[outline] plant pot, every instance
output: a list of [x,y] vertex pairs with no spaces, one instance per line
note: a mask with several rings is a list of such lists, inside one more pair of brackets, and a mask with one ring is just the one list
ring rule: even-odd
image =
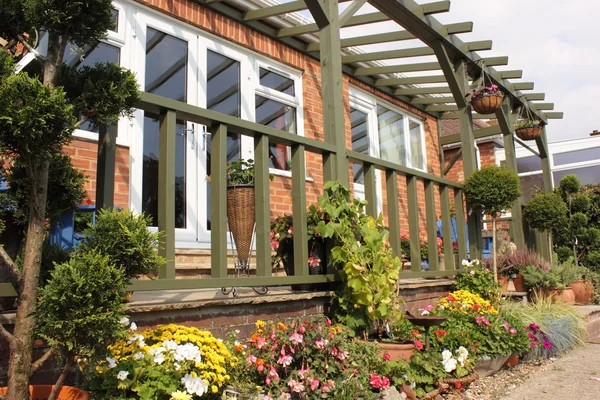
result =
[[[309,275],[316,275],[325,274],[328,262],[325,243],[322,239],[312,239],[308,241],[308,249],[309,257],[318,258],[322,261],[319,266],[309,266]],[[294,257],[293,242],[290,240],[283,250],[287,255],[283,263],[285,272],[287,276],[295,276]],[[301,284],[297,285],[291,285],[293,291],[316,291],[326,284]]]
[[382,356],[387,352],[390,356],[390,361],[395,361],[400,359],[409,362],[411,357],[415,350],[416,346],[412,343],[402,344],[404,343],[395,343],[383,342],[381,343],[377,342],[381,350],[380,355]]
[[540,127],[532,127],[530,128],[523,128],[517,129],[515,130],[515,134],[522,140],[534,140],[540,136],[542,132],[542,128]]
[[571,289],[573,290],[575,297],[575,303],[577,304],[584,305],[591,304],[591,300],[594,295],[594,289],[593,285],[589,282],[584,280],[578,280],[571,283]]
[[[60,390],[56,400],[88,400],[88,393],[80,389],[68,386],[63,386]],[[34,400],[40,400],[47,399],[52,391],[53,385],[32,385],[29,387],[30,397]],[[3,386],[0,390],[0,396],[6,395],[7,388]]]
[[513,354],[507,359],[504,365],[505,366],[509,367],[513,367],[517,365],[519,362],[519,355],[515,354]]
[[454,393],[457,391],[463,391],[467,389],[470,385],[472,383],[479,378],[478,372],[474,371],[467,376],[460,378],[456,378],[450,377],[446,378],[434,384],[436,385],[440,391],[439,394],[448,393]]
[[510,355],[501,355],[494,358],[488,357],[482,357],[475,365],[475,370],[481,378],[482,377],[491,376],[500,370],[507,360],[509,359]]
[[516,274],[516,278],[513,278],[513,282],[515,289],[516,292],[527,292],[527,288],[523,277],[521,274]]
[[479,114],[485,115],[493,113],[501,107],[504,96],[502,95],[492,94],[494,95],[486,95],[480,96],[475,99],[471,101],[472,108]]
[[504,276],[500,276],[498,277],[498,281],[502,286],[502,293],[504,293],[508,291],[509,280],[510,279]]
[[575,303],[575,295],[572,289],[570,287],[563,290],[557,291],[557,292],[553,294],[553,301],[561,301],[565,303],[565,304],[574,305]]
[[238,256],[238,260],[243,264],[247,264],[249,257],[255,222],[255,190],[254,185],[240,185],[236,186],[227,186],[227,215],[229,228],[234,240]]

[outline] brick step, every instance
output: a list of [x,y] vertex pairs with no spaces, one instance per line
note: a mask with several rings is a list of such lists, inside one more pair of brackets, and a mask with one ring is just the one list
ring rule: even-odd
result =
[[[190,278],[210,278],[211,272],[211,249],[175,249],[175,266],[177,279]],[[228,253],[227,272],[229,277],[238,276],[234,266],[234,261],[235,251],[228,249]],[[256,261],[255,257],[250,257],[250,275],[254,274],[256,270]]]

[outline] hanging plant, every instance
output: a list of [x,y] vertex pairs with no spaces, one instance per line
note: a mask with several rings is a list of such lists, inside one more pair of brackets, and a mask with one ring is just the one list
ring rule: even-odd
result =
[[515,126],[515,134],[522,140],[534,140],[541,135],[543,126],[541,121],[536,119],[528,118],[517,122]]
[[481,89],[473,90],[471,94],[471,104],[473,109],[478,113],[484,115],[491,114],[498,110],[502,104],[504,98],[504,94],[497,85],[493,84],[489,86],[485,86]]

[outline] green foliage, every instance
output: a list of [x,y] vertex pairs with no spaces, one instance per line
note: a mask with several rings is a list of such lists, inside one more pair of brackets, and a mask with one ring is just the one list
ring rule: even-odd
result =
[[37,79],[31,78],[25,74],[11,75],[0,83],[0,140],[0,151],[9,156],[20,157],[23,163],[30,169],[35,165],[41,165],[61,150],[62,146],[67,143],[74,129],[75,119],[73,115],[73,108],[67,101],[64,93],[61,88],[51,89],[45,86]]
[[591,205],[591,201],[589,196],[586,194],[581,193],[574,195],[571,200],[572,210],[573,212],[578,213],[576,212],[586,213]]
[[560,196],[554,193],[542,193],[536,195],[528,202],[523,211],[523,216],[532,228],[542,231],[547,231],[558,228],[558,227],[566,223],[566,217],[568,210],[566,205]]
[[0,81],[4,80],[12,74],[13,74],[15,65],[13,60],[11,56],[5,51],[0,51]]
[[134,104],[139,100],[138,88],[135,76],[132,72],[114,63],[97,63],[92,67],[88,66],[78,69],[64,66],[62,72],[62,83],[77,115],[82,115],[90,121],[93,126],[117,124],[119,117],[132,117]]
[[541,125],[541,121],[537,120],[524,119],[519,121],[515,124],[515,129],[534,128],[538,127]]
[[[73,167],[71,159],[68,155],[60,153],[50,155],[50,163],[48,179],[48,191],[46,209],[46,216],[51,222],[55,222],[58,217],[66,210],[73,209],[84,200],[86,196],[86,192],[83,186],[86,181],[85,175],[79,170]],[[24,224],[27,222],[29,210],[29,201],[31,196],[31,192],[27,174],[27,168],[22,159],[18,157],[9,169],[6,178],[9,188],[9,194],[14,200],[16,208],[15,211],[15,216],[18,221]]]
[[525,270],[522,273],[525,282],[527,287],[535,289],[562,289],[565,287],[562,281],[560,273],[558,272],[556,268],[552,268],[548,271],[544,271],[532,266],[527,266]]
[[[228,164],[227,169],[227,186],[248,185],[254,185],[255,181],[255,171],[254,160],[250,159],[247,160],[243,159],[239,159]],[[269,178],[272,182],[274,179],[274,175],[269,173]],[[210,182],[210,176],[209,179]]]
[[493,216],[510,208],[515,200],[517,200],[521,193],[521,185],[518,175],[514,172],[506,168],[491,165],[485,166],[475,172],[465,181],[464,190],[467,199],[473,208],[477,210]]
[[550,265],[541,259],[538,253],[528,248],[520,249],[513,252],[509,252],[498,255],[497,260],[498,270],[499,274],[506,276],[521,273],[528,266],[533,266],[541,270],[546,270],[550,269]]
[[586,259],[586,265],[589,269],[600,272],[600,251],[590,251],[587,256]]
[[579,192],[581,186],[579,180],[576,175],[570,174],[565,176],[560,180],[559,185],[559,190],[562,195],[566,198],[569,196]]
[[143,215],[136,215],[130,210],[106,209],[98,213],[95,225],[89,227],[84,233],[86,240],[77,248],[77,252],[83,253],[95,250],[109,257],[111,263],[123,271],[126,280],[134,279],[139,275],[146,275],[157,271],[167,261],[156,252],[161,234],[149,231],[147,227],[150,223],[150,217]]
[[112,0],[76,1],[50,0],[26,0],[22,2],[23,12],[21,16],[26,23],[40,31],[45,31],[58,37],[67,38],[81,47],[95,43],[106,36],[106,31],[113,26],[111,12]]
[[99,359],[107,353],[107,347],[121,337],[124,332],[120,320],[123,316],[122,298],[125,284],[122,273],[111,264],[109,258],[94,251],[77,254],[68,262],[57,265],[48,284],[40,290],[40,297],[36,307],[36,333],[63,355]]
[[489,300],[493,303],[499,300],[502,289],[502,285],[494,282],[494,275],[492,271],[486,267],[478,260],[474,260],[469,263],[463,263],[463,269],[456,277],[454,286],[454,290],[468,290],[469,292],[477,294],[483,298]]

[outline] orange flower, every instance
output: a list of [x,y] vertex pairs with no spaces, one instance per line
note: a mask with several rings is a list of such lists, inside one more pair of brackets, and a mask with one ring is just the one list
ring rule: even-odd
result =
[[284,324],[282,322],[278,322],[277,327],[278,325],[278,329],[286,331],[288,330],[288,327]]

